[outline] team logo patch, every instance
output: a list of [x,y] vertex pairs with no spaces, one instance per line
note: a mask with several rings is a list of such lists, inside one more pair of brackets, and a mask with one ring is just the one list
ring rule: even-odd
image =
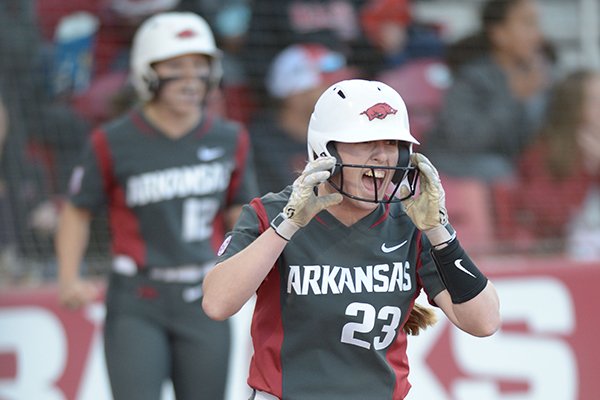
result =
[[371,122],[374,119],[385,119],[388,115],[397,113],[397,110],[392,107],[386,103],[377,103],[361,113],[359,115],[366,115]]
[[191,38],[196,36],[197,34],[196,32],[190,29],[186,29],[178,33],[176,36],[183,39],[187,38]]
[[232,237],[231,235],[226,238],[225,239],[221,245],[217,253],[217,256],[220,256],[224,253],[228,246],[231,241]]

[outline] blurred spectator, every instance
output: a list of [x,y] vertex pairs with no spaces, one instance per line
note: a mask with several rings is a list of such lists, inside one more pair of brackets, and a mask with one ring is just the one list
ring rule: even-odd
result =
[[6,140],[8,132],[8,122],[6,110],[3,104],[0,102],[0,165],[2,166],[0,170],[1,174],[0,179],[0,282],[8,282],[14,274],[13,271],[17,269],[16,265],[17,251],[17,240],[11,204],[8,194],[8,190],[6,186],[6,172],[4,152],[4,144]]
[[36,30],[34,0],[9,0],[0,3],[0,75],[3,80],[2,94],[10,116],[14,116],[11,123],[23,125],[12,136],[21,135],[20,142],[30,151],[30,155],[43,164],[47,171],[51,193],[57,193],[65,189],[69,170],[74,165],[74,161],[79,153],[88,127],[83,119],[78,116],[69,104],[50,95],[43,74],[43,47],[40,32]]
[[131,39],[138,25],[149,16],[159,12],[173,9],[196,12],[201,15],[211,15],[208,19],[215,28],[218,43],[224,51],[223,58],[224,79],[221,84],[223,91],[216,91],[211,95],[210,108],[237,121],[247,123],[255,107],[246,83],[246,76],[240,63],[237,59],[250,18],[250,10],[247,0],[207,1],[189,0],[95,0],[82,5],[77,0],[49,0],[38,3],[38,12],[42,21],[44,36],[52,45],[55,53],[59,47],[56,36],[64,24],[74,17],[86,13],[95,16],[99,21],[99,27],[92,40],[93,56],[90,63],[93,73],[89,84],[86,88],[73,91],[71,98],[74,107],[91,125],[98,126],[107,121],[118,116],[136,102],[134,90],[128,81],[128,61]]
[[381,56],[381,62],[377,63],[374,70],[369,72],[379,73],[385,70],[397,68],[412,60],[426,58],[440,58],[444,56],[445,45],[440,36],[437,27],[419,22],[414,20],[411,12],[409,0],[369,0],[361,10],[361,23],[364,31],[369,41],[379,52]]
[[252,4],[252,14],[246,40],[246,44],[241,58],[252,84],[252,89],[256,94],[259,105],[264,105],[269,97],[262,86],[269,63],[283,48],[296,43],[319,43],[344,54],[350,64],[361,70],[367,70],[368,65],[375,59],[375,50],[366,39],[361,29],[359,12],[366,0],[254,0]]
[[[71,102],[77,113],[87,121],[89,125],[97,126],[118,115],[129,107],[135,100],[134,92],[127,80],[129,67],[128,63],[131,40],[135,31],[141,22],[151,15],[177,7],[179,0],[92,0],[83,3],[77,0],[46,0],[37,2],[37,13],[46,46],[47,59],[50,64],[56,64],[62,53],[61,49],[71,45],[62,43],[60,37],[66,25],[85,16],[89,19],[97,19],[98,26],[87,43],[90,57],[77,57],[78,62],[87,65],[73,68],[81,70],[89,70],[90,79],[86,80],[87,84],[74,87],[69,91],[59,91],[65,100]],[[51,83],[57,79],[55,69],[50,69],[48,78]],[[54,88],[53,93],[58,91]]]
[[250,131],[255,158],[255,164],[261,193],[277,192],[292,182],[306,165],[306,136],[311,113],[320,94],[331,84],[337,81],[351,77],[356,71],[352,68],[347,66],[345,56],[320,44],[304,43],[287,47],[277,55],[270,65],[266,82],[266,87],[273,101],[273,107],[269,107],[259,114],[250,126]]
[[247,72],[241,58],[243,50],[246,44],[246,35],[250,24],[251,12],[249,0],[229,0],[221,3],[221,8],[216,12],[214,26],[217,33],[217,41],[223,52],[223,80],[221,86],[221,91],[224,108],[222,113],[234,120],[248,124],[257,107],[257,100],[254,95]]
[[42,69],[42,40],[35,23],[35,3],[31,0],[7,0],[0,3],[0,90],[7,120],[7,135],[3,148],[1,173],[6,197],[9,205],[19,252],[27,258],[47,259],[53,253],[51,235],[55,226],[56,212],[55,196],[66,186],[68,166],[74,164],[75,154],[79,153],[86,126],[69,105],[50,96],[45,85]]
[[411,10],[410,0],[370,0],[361,9],[361,24],[369,40],[379,53],[379,57],[374,61],[365,73],[376,80],[386,83],[403,95],[409,114],[411,133],[418,141],[423,141],[425,133],[430,130],[440,109],[443,94],[449,85],[450,79],[449,73],[443,59],[445,44],[438,33],[441,28],[414,20]]
[[524,149],[532,140],[542,120],[548,88],[552,80],[551,65],[544,47],[544,42],[539,25],[538,6],[536,0],[488,0],[482,8],[481,19],[482,28],[480,32],[461,41],[449,51],[449,64],[453,73],[453,83],[447,92],[435,126],[427,135],[423,151],[428,154],[441,173],[461,177],[471,177],[490,182],[514,176],[516,161]]
[[600,260],[600,112],[600,71],[580,70],[570,74],[556,85],[549,103],[548,114],[538,139],[524,155],[520,165],[520,180],[514,193],[516,197],[515,230],[526,230],[537,240],[550,241],[553,250],[566,248],[567,252],[579,258],[592,258]]
[[27,155],[22,129],[23,125],[15,115],[0,100],[0,266],[0,270],[7,275],[2,281],[7,282],[35,277],[31,275],[42,271],[29,271],[23,259],[42,261],[52,255],[52,237],[57,224],[57,206],[50,197],[47,177],[41,164]]
[[94,44],[93,67],[95,77],[116,70],[128,69],[129,45],[136,29],[145,18],[158,12],[173,9],[178,5],[179,0],[89,0],[84,2],[77,0],[37,0],[36,9],[40,27],[44,38],[48,43],[52,43],[62,21],[75,13],[86,12],[98,18],[100,23]]
[[244,64],[241,59],[243,50],[246,45],[246,36],[248,31],[252,13],[250,0],[182,0],[178,9],[194,12],[205,17],[214,30],[217,43],[222,52],[223,77],[220,89],[212,99],[213,105],[219,113],[244,124],[248,124],[257,107],[257,102]]

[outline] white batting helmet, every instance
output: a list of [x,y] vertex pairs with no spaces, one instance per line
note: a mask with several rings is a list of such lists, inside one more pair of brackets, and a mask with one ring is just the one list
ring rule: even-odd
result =
[[212,32],[208,24],[203,18],[192,12],[166,12],[149,17],[138,29],[133,40],[130,63],[133,84],[140,98],[146,101],[151,99],[154,95],[152,87],[157,84],[158,78],[152,66],[153,63],[188,54],[200,54],[209,56],[212,60],[210,82],[215,85],[222,76],[221,57],[221,52],[216,46]]
[[332,175],[338,173],[343,165],[333,145],[334,142],[355,143],[382,140],[398,140],[399,154],[398,163],[396,167],[393,182],[399,185],[403,181],[412,186],[416,182],[407,182],[408,174],[415,169],[410,166],[410,156],[413,144],[420,144],[410,132],[408,115],[404,100],[397,91],[382,82],[357,79],[352,79],[339,82],[331,86],[321,95],[316,104],[309,123],[307,142],[308,156],[310,160],[325,156],[333,156],[337,158],[339,164],[332,171]]

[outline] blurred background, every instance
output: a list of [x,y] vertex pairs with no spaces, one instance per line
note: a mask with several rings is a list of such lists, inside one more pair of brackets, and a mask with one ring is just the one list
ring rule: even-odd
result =
[[[318,95],[331,83],[344,78],[378,79],[397,89],[406,101],[413,135],[422,143],[415,149],[431,158],[442,176],[450,219],[464,247],[496,283],[501,296],[504,325],[500,332],[486,341],[470,338],[442,323],[409,343],[414,399],[597,399],[600,387],[593,372],[600,368],[600,352],[593,335],[600,330],[595,292],[600,283],[600,0],[591,0],[263,0],[1,0],[0,5],[0,399],[108,399],[99,335],[103,317],[103,301],[76,313],[58,308],[55,291],[56,267],[53,245],[57,216],[68,187],[70,173],[91,130],[126,111],[136,101],[128,77],[129,44],[137,26],[150,15],[165,10],[193,10],[208,20],[223,51],[224,79],[207,104],[212,110],[249,127],[262,192],[281,190],[305,162],[305,136],[308,119]],[[111,261],[107,227],[101,214],[95,223],[83,272],[103,282]],[[245,398],[245,363],[250,352],[247,334],[248,310],[237,318],[236,352],[229,393],[231,399]]]

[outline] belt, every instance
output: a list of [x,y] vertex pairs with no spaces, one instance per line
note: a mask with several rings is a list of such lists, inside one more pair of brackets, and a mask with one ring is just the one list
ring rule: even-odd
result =
[[[149,268],[146,275],[153,280],[170,283],[191,283],[200,281],[214,265],[214,261],[210,261],[203,264],[190,264],[171,267],[165,267]],[[112,266],[112,270],[116,273],[127,276],[134,276],[138,274],[139,269],[135,262],[131,257],[123,255],[118,255],[113,258]]]
[[254,390],[253,389],[253,393],[249,400],[279,400],[279,398],[271,394],[262,391]]

